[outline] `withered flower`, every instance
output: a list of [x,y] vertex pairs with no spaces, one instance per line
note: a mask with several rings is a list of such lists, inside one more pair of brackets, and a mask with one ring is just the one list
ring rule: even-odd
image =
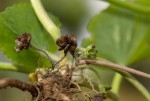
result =
[[17,37],[15,41],[16,47],[15,48],[16,52],[18,52],[24,49],[28,49],[30,47],[31,35],[29,33],[25,33]]
[[77,43],[75,35],[62,35],[61,37],[57,39],[56,43],[59,47],[58,51],[59,49],[59,51],[64,50],[64,54],[66,55],[68,51],[70,52],[73,57],[74,57],[74,52],[77,47]]

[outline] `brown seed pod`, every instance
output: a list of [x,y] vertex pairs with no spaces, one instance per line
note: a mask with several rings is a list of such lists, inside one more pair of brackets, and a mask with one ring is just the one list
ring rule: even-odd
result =
[[64,54],[66,55],[68,51],[70,52],[73,57],[74,57],[74,52],[77,47],[77,44],[75,35],[65,35],[61,36],[61,37],[57,39],[56,43],[59,47],[58,51],[59,49],[59,51],[64,50]]
[[64,50],[64,48],[68,45],[69,41],[68,35],[64,35],[60,37],[56,40],[56,44],[59,46],[59,50],[58,48],[59,51]]
[[24,49],[28,49],[30,47],[31,35],[29,33],[25,33],[17,37],[15,41],[16,47],[15,48],[16,52],[18,52]]

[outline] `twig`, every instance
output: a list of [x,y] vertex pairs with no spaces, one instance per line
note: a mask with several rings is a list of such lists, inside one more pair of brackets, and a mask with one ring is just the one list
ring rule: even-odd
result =
[[59,63],[65,58],[67,54],[64,54],[62,58],[57,62],[52,66],[54,67]]
[[47,53],[43,50],[33,46],[34,45],[30,45],[30,47],[38,51],[40,51],[44,53],[47,57],[49,61],[52,65],[52,68],[54,68],[53,63],[53,61]]
[[132,68],[120,65],[107,61],[93,60],[79,60],[79,61],[78,65],[91,64],[100,66],[104,66],[109,67],[115,70],[124,71],[122,72],[127,72],[140,76],[147,78],[149,78],[150,80],[150,74],[146,73],[133,69]]
[[17,88],[23,91],[27,91],[31,93],[33,97],[36,97],[38,94],[37,90],[34,86],[34,85],[26,83],[16,79],[8,78],[3,78],[5,79],[1,79],[0,82],[0,89],[8,87],[8,86]]

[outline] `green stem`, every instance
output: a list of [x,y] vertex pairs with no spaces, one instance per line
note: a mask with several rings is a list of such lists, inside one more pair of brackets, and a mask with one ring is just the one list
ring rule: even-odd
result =
[[127,73],[125,74],[117,74],[119,73],[115,74],[115,75],[112,82],[112,90],[111,90],[116,96],[117,94],[118,96],[120,87],[123,77],[129,81],[137,90],[139,90],[140,93],[149,101],[150,101],[150,94],[144,86],[139,82],[131,75]]
[[122,79],[123,78],[120,74],[116,73],[113,79],[112,84],[112,90],[111,91],[117,95],[119,94],[119,91]]
[[42,5],[41,1],[39,0],[31,0],[31,3],[34,10],[39,20],[46,30],[47,30],[54,40],[55,41],[59,38],[61,34],[60,30],[54,23],[51,18],[50,18]]
[[49,51],[44,50],[50,57],[54,62],[55,62],[59,61],[59,57],[54,54],[49,52]]
[[123,77],[128,80],[131,84],[139,90],[142,95],[143,93],[144,98],[145,96],[147,100],[150,101],[150,94],[144,86],[139,82],[130,74],[128,73],[133,73],[134,70],[134,74],[139,74],[139,73],[141,74],[142,73],[141,77],[142,76],[147,78],[150,79],[150,74],[148,74],[143,72],[143,73],[139,71],[131,69],[131,68],[121,65],[115,64],[105,60],[106,61],[94,60],[79,60],[79,64],[78,65],[90,64],[93,65],[102,66],[109,67],[119,73],[120,74],[116,74],[114,77],[112,85],[112,92],[116,95],[118,95],[119,90],[121,82]]
[[11,70],[16,71],[18,70],[16,66],[14,64],[5,62],[0,62],[0,70],[6,70],[6,71],[10,70],[13,71]]
[[138,90],[139,90],[140,93],[142,93],[142,95],[148,100],[146,101],[150,101],[150,94],[146,88],[132,76],[133,77],[126,77],[127,80]]
[[142,14],[150,14],[150,7],[146,7],[135,4],[130,3],[128,2],[116,0],[104,0],[102,1],[106,1],[117,6],[123,7],[132,11]]
[[118,96],[113,93],[112,91],[108,91],[108,93],[107,93],[109,98],[113,101],[119,101]]

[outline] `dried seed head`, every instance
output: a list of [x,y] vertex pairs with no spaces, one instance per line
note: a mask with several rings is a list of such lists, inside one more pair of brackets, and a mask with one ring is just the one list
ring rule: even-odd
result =
[[62,50],[68,45],[69,41],[68,35],[64,35],[62,36],[56,40],[56,43],[59,47],[58,51],[59,49],[59,51]]
[[71,43],[69,51],[74,58],[74,54],[76,47],[77,49],[77,45],[76,36],[75,35],[70,35],[70,45]]
[[28,49],[30,47],[31,35],[29,33],[25,33],[17,37],[15,41],[16,47],[15,48],[16,52],[18,52],[24,49]]
[[67,54],[68,50],[70,52],[73,57],[74,57],[74,52],[77,47],[77,44],[75,35],[65,35],[61,36],[61,37],[57,39],[56,43],[59,47],[59,49],[57,50],[61,51],[59,50],[64,50],[64,54]]

